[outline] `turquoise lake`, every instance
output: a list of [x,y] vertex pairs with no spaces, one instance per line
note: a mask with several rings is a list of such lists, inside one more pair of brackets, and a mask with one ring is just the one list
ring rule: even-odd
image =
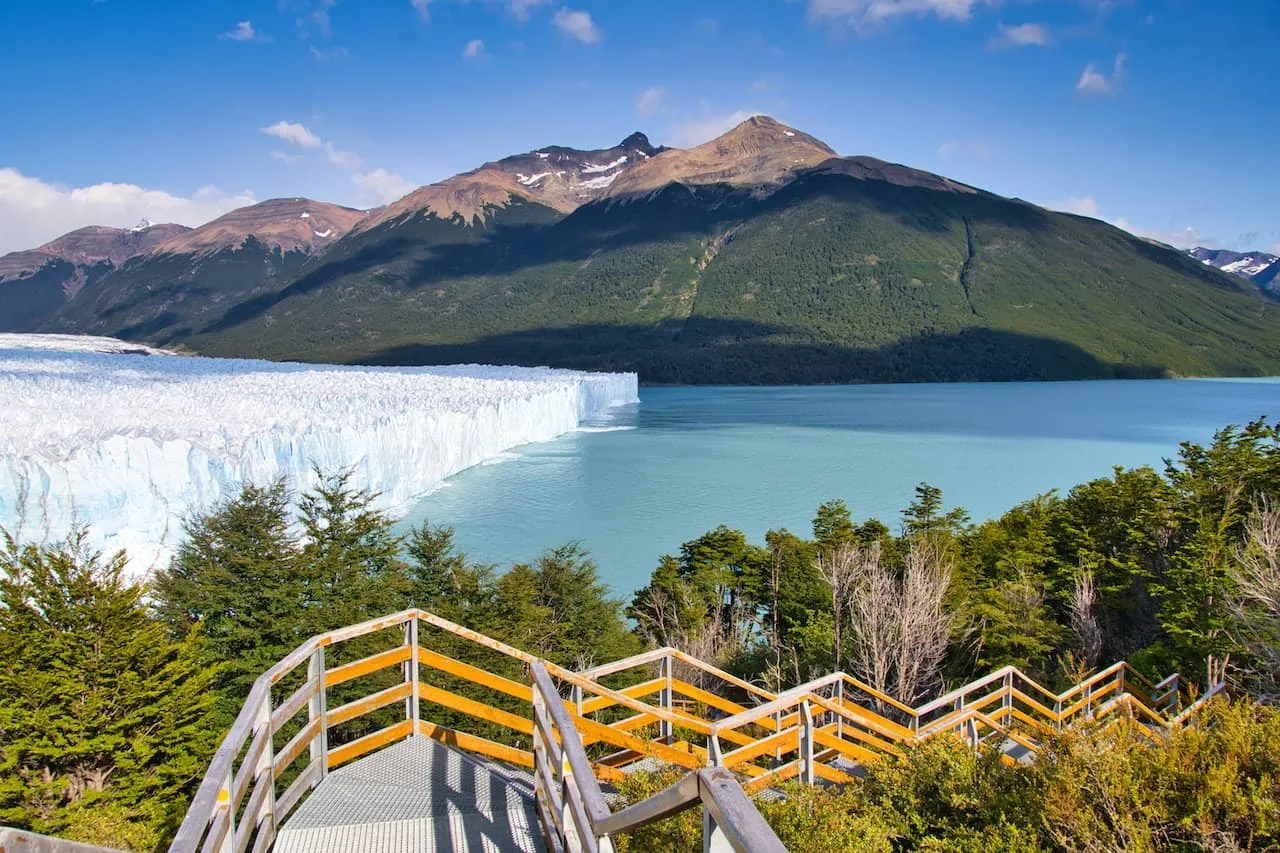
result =
[[757,543],[768,529],[786,527],[807,536],[815,508],[828,498],[845,498],[856,520],[876,516],[896,530],[916,484],[926,481],[942,487],[947,506],[963,506],[975,520],[991,517],[1037,494],[1110,473],[1113,466],[1162,466],[1184,440],[1207,441],[1218,428],[1263,416],[1280,416],[1280,380],[1172,380],[1045,383],[877,385],[801,387],[641,388],[641,404],[615,410],[608,419],[551,442],[521,447],[499,460],[461,472],[423,500],[405,520],[455,526],[458,545],[474,559],[503,565],[535,558],[545,548],[571,541],[581,541],[599,565],[601,576],[620,597],[645,584],[660,554],[677,552],[680,544],[722,523],[743,530]]

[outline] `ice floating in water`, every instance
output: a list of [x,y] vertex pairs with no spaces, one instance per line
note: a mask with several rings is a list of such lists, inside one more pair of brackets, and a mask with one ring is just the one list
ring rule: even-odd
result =
[[502,455],[517,445],[554,438],[600,416],[611,407],[638,401],[636,374],[596,374],[564,370],[473,365],[403,368],[362,368],[181,357],[119,341],[61,336],[0,335],[0,495],[0,524],[25,540],[60,539],[74,523],[90,524],[95,544],[107,551],[126,548],[138,573],[162,564],[180,541],[182,520],[236,493],[245,480],[264,485],[281,475],[297,490],[314,484],[313,465],[330,472],[352,467],[354,485],[381,493],[379,507],[398,514],[453,473]]

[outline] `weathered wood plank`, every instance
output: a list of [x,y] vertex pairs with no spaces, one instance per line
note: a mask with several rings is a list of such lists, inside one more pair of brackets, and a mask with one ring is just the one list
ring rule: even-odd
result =
[[418,726],[419,733],[443,744],[490,757],[515,765],[530,768],[534,767],[534,757],[532,752],[511,747],[482,738],[425,721],[419,721]]
[[328,711],[326,718],[327,724],[331,728],[371,712],[411,697],[413,690],[413,683],[405,682],[353,701]]
[[411,658],[412,650],[408,645],[397,647],[326,671],[324,678],[325,687],[328,688],[383,669],[403,663]]

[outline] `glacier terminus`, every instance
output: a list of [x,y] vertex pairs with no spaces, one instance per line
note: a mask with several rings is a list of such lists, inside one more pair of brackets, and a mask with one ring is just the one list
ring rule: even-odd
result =
[[526,443],[550,440],[617,406],[638,402],[637,374],[476,365],[428,367],[351,367],[181,356],[110,339],[0,334],[0,525],[22,541],[56,541],[78,524],[89,525],[93,545],[109,552],[127,548],[132,572],[143,573],[163,564],[180,542],[183,520],[235,495],[243,482],[265,485],[282,476],[296,491],[311,487],[319,472],[352,471],[352,485],[379,493],[378,508],[399,513],[451,475]]

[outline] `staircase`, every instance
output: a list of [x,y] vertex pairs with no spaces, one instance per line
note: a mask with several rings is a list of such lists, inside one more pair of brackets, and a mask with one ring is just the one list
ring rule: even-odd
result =
[[[932,737],[959,738],[977,752],[995,752],[1008,764],[1033,761],[1047,735],[1086,721],[1103,726],[1130,726],[1152,741],[1191,720],[1206,701],[1226,691],[1222,670],[1213,667],[1208,688],[1195,699],[1177,674],[1155,685],[1121,661],[1061,693],[1052,692],[1008,666],[915,708],[840,672],[776,694],[668,647],[579,672],[570,671],[422,610],[410,610],[312,638],[259,677],[212,762],[170,849],[171,853],[263,853],[427,853],[431,851],[533,851],[613,853],[612,836],[696,807],[704,814],[704,851],[784,853],[784,848],[750,801],[751,795],[775,795],[778,784],[793,779],[810,784],[851,783],[867,766]],[[610,786],[632,772],[671,765],[688,771],[673,787],[615,813]],[[54,839],[15,841],[0,833],[0,850],[85,851]],[[491,661],[485,668],[442,653],[464,646],[469,659]]]

